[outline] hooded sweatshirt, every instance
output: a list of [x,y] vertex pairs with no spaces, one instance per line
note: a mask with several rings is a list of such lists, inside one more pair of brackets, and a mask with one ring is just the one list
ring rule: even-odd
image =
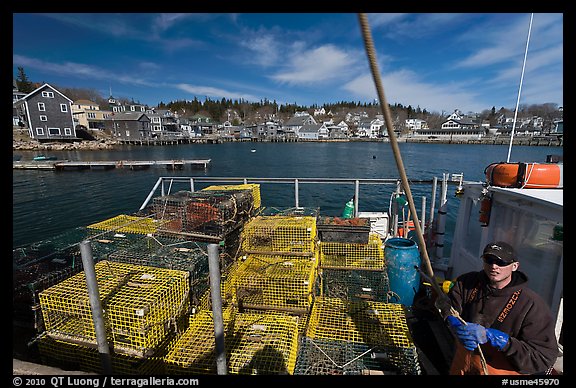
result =
[[555,323],[549,308],[542,298],[527,286],[528,280],[526,275],[519,271],[512,272],[511,282],[503,289],[492,288],[484,271],[466,273],[460,276],[448,294],[453,306],[465,321],[479,324],[487,328],[491,327],[509,335],[509,341],[502,351],[498,351],[488,342],[482,346],[488,366],[496,358],[500,358],[509,364],[508,368],[522,374],[545,373],[555,362],[559,353],[555,330]]

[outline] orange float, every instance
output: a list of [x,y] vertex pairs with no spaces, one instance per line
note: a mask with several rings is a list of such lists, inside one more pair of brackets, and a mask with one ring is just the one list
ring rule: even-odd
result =
[[553,163],[511,163],[502,162],[498,163],[493,163],[486,167],[485,172],[486,178],[489,185],[508,188],[526,188],[530,189],[553,188],[563,188],[563,164]]

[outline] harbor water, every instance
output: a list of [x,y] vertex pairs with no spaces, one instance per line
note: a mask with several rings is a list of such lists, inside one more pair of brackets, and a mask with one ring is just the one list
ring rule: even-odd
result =
[[[71,161],[212,159],[207,169],[186,167],[182,170],[169,170],[159,167],[138,171],[124,169],[71,171],[13,170],[13,248],[56,236],[72,229],[104,220],[120,214],[130,214],[138,210],[160,176],[233,177],[261,178],[276,177],[299,178],[399,178],[398,170],[390,144],[381,142],[307,143],[267,143],[235,142],[220,144],[199,144],[152,146],[124,146],[113,150],[99,151],[55,151],[42,153]],[[499,145],[469,145],[398,143],[408,180],[431,179],[436,176],[440,182],[443,173],[463,173],[466,181],[484,181],[483,169],[491,163],[506,160],[509,146]],[[323,215],[340,216],[346,203],[354,196],[354,185],[311,185],[301,184],[299,188],[299,206],[320,208]],[[388,211],[391,188],[379,186],[364,186],[359,195],[359,211],[370,212]],[[262,206],[283,208],[295,206],[294,185],[261,184]],[[545,161],[548,154],[563,155],[563,147],[519,146],[512,149],[510,162]],[[448,202],[447,235],[454,226],[458,201],[454,196],[455,186],[448,186]],[[426,196],[428,210],[432,200],[431,186],[415,184],[411,189],[417,210],[421,207],[421,197]],[[39,153],[31,151],[18,151],[19,160],[31,160]],[[449,252],[450,242],[447,237],[445,253]]]

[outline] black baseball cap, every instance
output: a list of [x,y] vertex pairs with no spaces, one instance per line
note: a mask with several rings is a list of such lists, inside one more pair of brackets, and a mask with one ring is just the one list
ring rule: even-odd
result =
[[486,256],[494,256],[509,264],[513,262],[517,261],[515,252],[512,246],[505,242],[500,241],[498,242],[491,243],[485,246],[483,251],[482,258]]

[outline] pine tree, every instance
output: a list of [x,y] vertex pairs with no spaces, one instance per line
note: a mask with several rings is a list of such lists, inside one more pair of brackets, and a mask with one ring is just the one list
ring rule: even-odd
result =
[[25,72],[23,67],[18,67],[18,75],[16,79],[16,83],[19,91],[25,93],[29,93],[33,91],[34,89],[32,82],[30,82]]

